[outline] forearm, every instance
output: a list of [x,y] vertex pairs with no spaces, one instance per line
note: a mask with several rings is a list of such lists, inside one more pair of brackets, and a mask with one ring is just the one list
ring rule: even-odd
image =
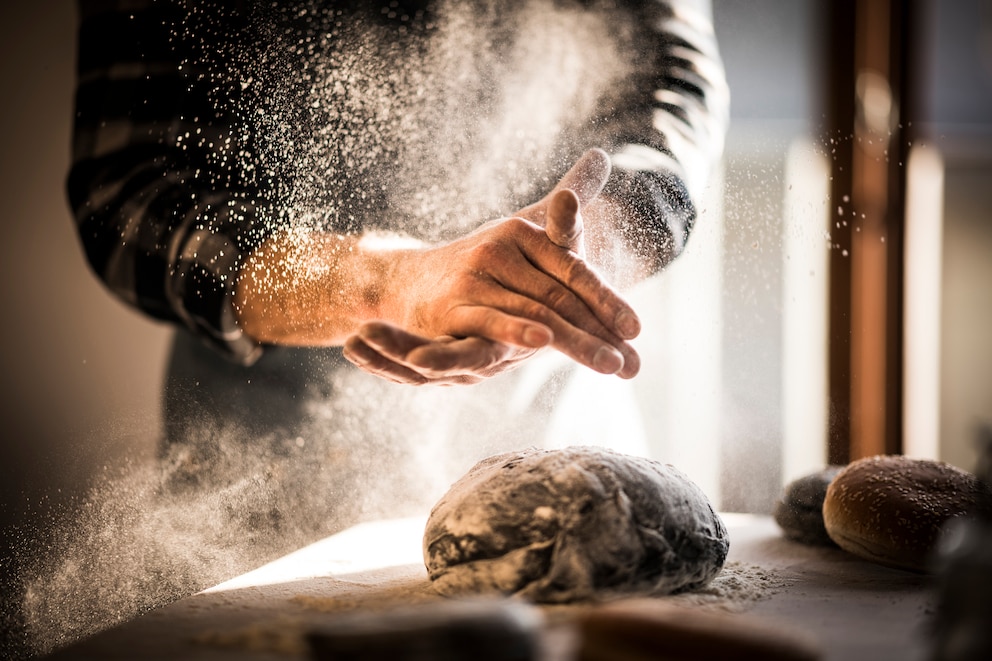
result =
[[642,171],[633,173],[614,169],[613,176],[597,201],[597,207],[587,212],[590,237],[590,259],[597,267],[615,275],[610,278],[617,286],[627,287],[658,272],[682,253],[697,219],[697,202],[691,197],[680,176],[672,172]]
[[[614,187],[605,191],[582,209],[587,259],[613,286],[623,290],[651,276],[682,252],[694,219],[695,209],[687,194],[681,192],[677,180],[672,176],[672,187],[665,192],[644,190],[644,186],[634,179],[633,183],[642,190],[623,192]],[[656,201],[650,207],[652,216],[638,202],[646,198]]]
[[235,296],[235,309],[239,325],[246,334],[262,344],[306,346],[339,346],[365,322],[374,319],[397,321],[401,314],[396,305],[396,288],[391,284],[396,265],[413,248],[411,240],[385,241],[375,235],[346,235],[285,230],[272,235],[249,256],[241,270]]

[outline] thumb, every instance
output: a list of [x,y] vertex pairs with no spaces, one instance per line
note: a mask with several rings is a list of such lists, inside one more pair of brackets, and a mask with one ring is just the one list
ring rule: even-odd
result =
[[586,151],[576,162],[562,178],[555,187],[553,193],[563,189],[570,189],[575,192],[580,208],[588,204],[600,194],[608,179],[612,169],[610,157],[602,149],[594,148]]
[[551,194],[547,209],[545,230],[549,239],[555,244],[572,251],[581,256],[584,256],[583,223],[579,211],[580,207],[579,198],[576,192],[569,188],[564,188]]
[[561,179],[550,193],[540,200],[518,211],[515,215],[526,218],[543,226],[547,225],[547,218],[552,201],[559,192],[569,190],[573,192],[579,208],[592,202],[600,193],[608,180],[611,170],[611,161],[606,152],[598,148],[593,148],[584,153]]
[[560,180],[552,192],[546,197],[547,207],[545,218],[545,229],[550,240],[557,245],[566,248],[584,257],[583,225],[580,210],[583,206],[590,204],[600,193],[608,180],[611,170],[611,160],[603,149],[594,148],[586,151]]

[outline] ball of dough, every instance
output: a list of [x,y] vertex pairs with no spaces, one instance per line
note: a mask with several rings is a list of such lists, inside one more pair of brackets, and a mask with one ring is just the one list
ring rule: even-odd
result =
[[701,490],[682,473],[670,465],[594,447],[573,447],[557,450],[531,449],[498,455],[479,462],[449,490],[434,507],[427,522],[423,544],[426,568],[437,591],[450,596],[484,593],[516,594],[537,602],[561,603],[615,594],[664,594],[705,586],[720,570],[730,547],[726,527]]
[[887,455],[861,459],[850,464],[835,477],[828,488],[823,506],[824,524],[829,535],[840,547],[863,558],[889,566],[916,571],[928,571],[930,556],[939,539],[943,525],[952,518],[978,513],[985,505],[988,495],[983,484],[972,474],[942,462]]
[[774,506],[773,517],[787,538],[804,544],[833,546],[834,542],[830,538],[824,526],[822,508],[828,486],[843,467],[839,466],[830,466],[819,471],[806,475],[787,484]]

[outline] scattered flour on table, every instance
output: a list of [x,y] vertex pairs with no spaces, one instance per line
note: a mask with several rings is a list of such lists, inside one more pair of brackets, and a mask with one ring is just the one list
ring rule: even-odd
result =
[[[777,575],[775,571],[737,561],[726,562],[721,572],[706,586],[686,593],[654,597],[668,603],[731,612],[742,612],[748,610],[754,603],[768,598],[790,585],[789,581]],[[289,598],[290,602],[307,610],[325,613],[342,613],[360,610],[379,611],[395,607],[426,603],[446,599],[435,592],[427,578],[412,578],[404,580],[396,580],[369,590],[362,590],[333,594],[299,594]],[[588,601],[575,604],[543,606],[549,610],[567,610],[576,606],[581,607],[588,606]]]
[[[206,630],[193,640],[195,644],[233,651],[250,652],[266,652],[290,656],[306,654],[305,633],[323,617],[358,612],[374,615],[392,610],[449,600],[435,592],[426,576],[411,576],[372,583],[341,581],[329,578],[326,587],[314,591],[287,596],[288,610],[296,613],[227,630]],[[725,564],[720,574],[708,586],[686,593],[657,597],[658,601],[688,608],[735,613],[745,612],[757,602],[768,598],[788,586],[789,582],[771,570],[733,560]],[[567,621],[573,613],[589,606],[588,602],[574,604],[541,606],[550,623]]]
[[790,582],[778,575],[775,571],[737,561],[726,562],[721,572],[706,586],[694,591],[671,596],[666,599],[673,603],[732,612],[742,612],[758,601],[766,599],[789,586]]

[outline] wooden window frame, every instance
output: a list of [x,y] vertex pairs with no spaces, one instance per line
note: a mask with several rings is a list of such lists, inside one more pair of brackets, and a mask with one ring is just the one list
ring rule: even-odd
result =
[[827,143],[831,152],[830,207],[831,211],[829,275],[828,390],[830,404],[827,457],[831,463],[842,464],[866,456],[903,452],[903,326],[905,206],[908,156],[917,109],[915,85],[918,51],[910,44],[922,0],[836,0],[825,3],[829,30],[827,42]]

